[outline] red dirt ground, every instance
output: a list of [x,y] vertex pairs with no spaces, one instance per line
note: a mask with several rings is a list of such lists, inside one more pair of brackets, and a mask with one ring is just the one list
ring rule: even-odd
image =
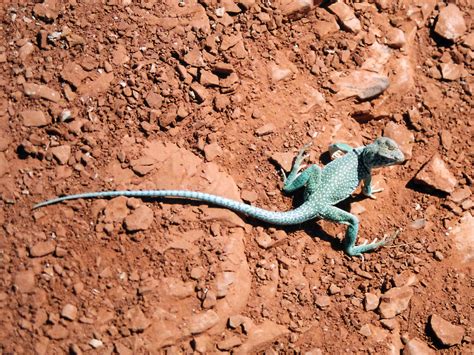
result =
[[[450,5],[427,0],[352,2],[342,12],[329,3],[309,7],[291,0],[75,1],[48,0],[42,2],[4,2],[0,7],[0,217],[1,231],[0,348],[3,354],[261,353],[339,354],[344,353],[467,354],[473,352],[473,159],[473,9],[466,0],[452,1]],[[201,190],[274,210],[288,210],[294,206],[292,198],[281,193],[280,165],[286,170],[300,147],[311,140],[310,162],[325,165],[329,143],[368,144],[381,134],[393,137],[405,149],[406,163],[377,171],[374,180],[384,190],[375,201],[356,194],[340,206],[360,216],[360,241],[401,231],[392,244],[360,258],[350,258],[340,249],[345,227],[326,221],[311,221],[299,226],[278,228],[214,207],[183,200],[79,200],[32,210],[34,204],[59,195],[110,189],[153,189],[172,188]],[[351,77],[356,71],[388,79],[389,87],[364,100],[357,99],[354,89],[371,81]],[[462,14],[447,16],[457,36],[448,41],[439,33],[444,9]]]

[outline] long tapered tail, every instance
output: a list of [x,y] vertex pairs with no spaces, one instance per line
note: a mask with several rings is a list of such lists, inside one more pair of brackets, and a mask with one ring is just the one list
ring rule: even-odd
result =
[[222,207],[241,213],[253,218],[269,223],[279,225],[292,225],[304,222],[315,217],[317,214],[310,210],[303,205],[293,210],[284,212],[275,211],[271,211],[249,205],[241,202],[218,196],[201,192],[184,190],[120,190],[116,191],[108,191],[84,193],[60,197],[42,202],[33,206],[34,209],[58,203],[64,201],[78,199],[105,198],[111,198],[120,196],[142,198],[176,197],[196,200]]

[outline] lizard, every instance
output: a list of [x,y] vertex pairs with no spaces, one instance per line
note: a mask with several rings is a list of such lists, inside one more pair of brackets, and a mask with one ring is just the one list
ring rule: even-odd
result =
[[354,215],[334,205],[350,197],[363,180],[363,194],[371,198],[375,198],[374,194],[383,190],[373,188],[371,175],[372,169],[402,163],[405,157],[395,141],[386,137],[379,137],[372,143],[365,146],[354,148],[344,143],[333,143],[329,148],[331,155],[336,152],[335,156],[340,156],[330,162],[322,168],[315,164],[307,166],[302,162],[308,157],[306,153],[312,143],[307,144],[298,152],[288,176],[282,170],[283,178],[283,192],[292,193],[299,189],[304,187],[304,201],[300,206],[288,211],[273,211],[264,209],[234,200],[198,191],[184,190],[114,190],[83,193],[59,197],[33,205],[34,209],[68,200],[79,199],[104,198],[111,198],[120,196],[142,198],[175,197],[196,200],[232,210],[258,220],[275,225],[296,225],[316,218],[320,218],[334,222],[348,225],[343,242],[344,251],[350,256],[360,256],[364,253],[379,248],[388,242],[385,237],[380,240],[376,238],[372,242],[356,245],[359,228],[359,219]]

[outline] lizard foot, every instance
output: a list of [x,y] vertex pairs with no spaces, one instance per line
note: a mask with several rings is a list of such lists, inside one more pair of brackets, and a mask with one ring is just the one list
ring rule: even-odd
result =
[[355,246],[347,248],[347,253],[352,256],[357,256],[362,257],[362,254],[366,252],[371,251],[378,248],[383,246],[390,245],[393,241],[400,233],[401,229],[397,229],[392,235],[389,236],[385,235],[380,241],[376,237],[370,244],[366,239],[362,244]]
[[377,198],[374,194],[374,193],[378,193],[384,191],[384,189],[382,188],[378,188],[372,189],[372,188],[370,189],[363,189],[363,195],[370,198],[374,200],[378,199]]

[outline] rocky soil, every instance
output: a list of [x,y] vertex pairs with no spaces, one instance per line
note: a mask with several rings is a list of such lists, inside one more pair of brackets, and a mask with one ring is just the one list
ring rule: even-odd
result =
[[[47,1],[3,2],[0,6],[0,244],[0,349],[3,354],[54,354],[267,353],[338,354],[345,353],[464,354],[473,353],[473,268],[474,262],[473,175],[474,9],[468,0],[441,2],[422,0],[320,3],[291,0],[147,0]],[[144,200],[120,197],[110,200],[78,200],[32,210],[33,204],[58,195],[110,189],[194,189],[228,197],[273,210],[291,210],[302,198],[283,195],[280,167],[288,171],[297,150],[312,140],[309,161],[323,166],[329,161],[328,145],[337,141],[361,146],[382,135],[394,138],[405,152],[406,163],[377,171],[373,180],[385,190],[375,200],[363,198],[358,192],[340,206],[361,218],[359,241],[399,233],[391,245],[366,255],[364,259],[347,257],[340,246],[346,227],[326,221],[312,221],[292,227],[277,228],[225,210],[184,200]]]

